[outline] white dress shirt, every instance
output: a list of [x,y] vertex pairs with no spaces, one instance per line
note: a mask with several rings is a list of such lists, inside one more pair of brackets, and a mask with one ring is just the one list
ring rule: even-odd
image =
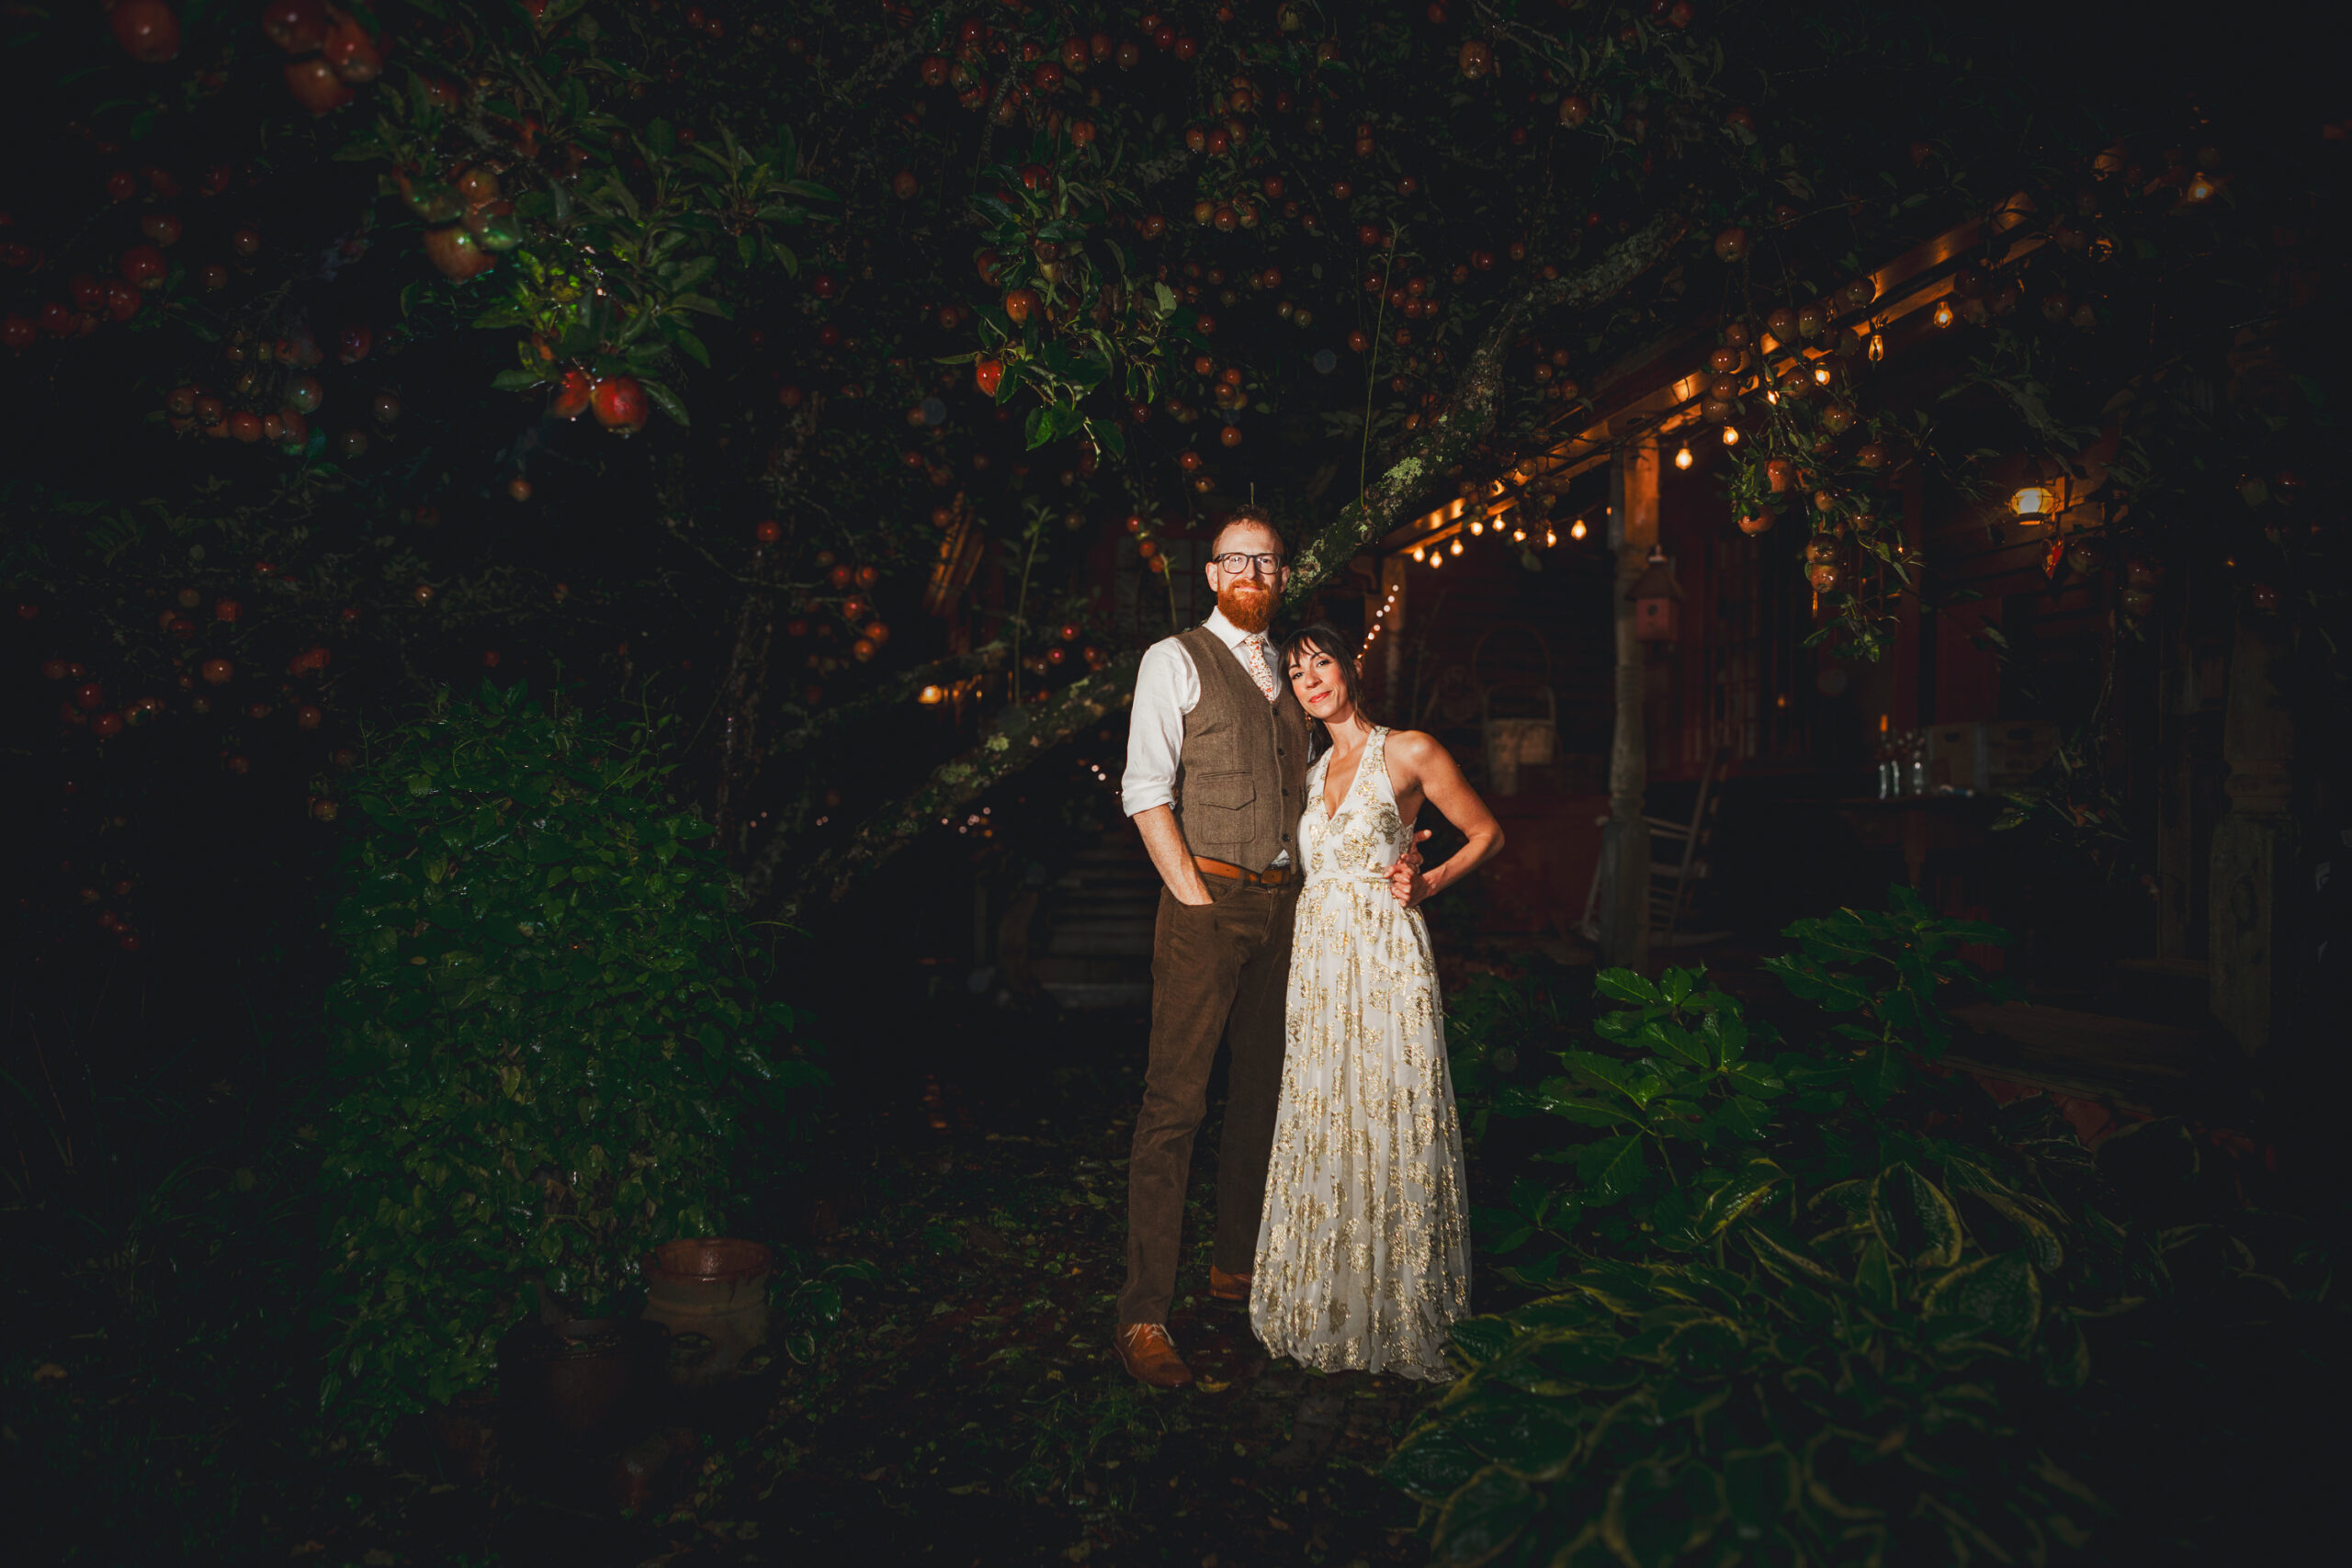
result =
[[[1121,786],[1121,805],[1130,818],[1155,807],[1172,806],[1183,740],[1183,720],[1201,700],[1200,677],[1190,655],[1174,636],[1153,644],[1140,660],[1132,707],[1127,758]],[[1247,672],[1244,642],[1250,637],[1216,609],[1203,624],[1229,649]],[[1277,682],[1283,680],[1270,639],[1261,651]],[[1290,863],[1286,850],[1276,855],[1273,864]]]

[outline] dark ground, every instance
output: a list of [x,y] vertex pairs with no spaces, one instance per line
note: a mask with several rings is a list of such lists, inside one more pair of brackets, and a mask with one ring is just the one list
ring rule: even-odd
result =
[[876,1563],[1397,1564],[1425,1561],[1414,1504],[1374,1474],[1430,1389],[1391,1377],[1322,1376],[1268,1360],[1238,1310],[1205,1292],[1215,1117],[1196,1153],[1187,1262],[1170,1326],[1199,1382],[1166,1394],[1128,1381],[1110,1353],[1113,1304],[1124,1270],[1125,1161],[1146,1035],[1141,1015],[1002,1012],[961,999],[933,1017],[933,1045],[840,1061],[848,1100],[890,1107],[878,1150],[821,1179],[808,1205],[816,1228],[839,1227],[808,1248],[810,1267],[859,1258],[876,1266],[808,1366],[777,1359],[695,1410],[673,1410],[669,1447],[657,1430],[635,1451],[652,1494],[646,1507],[616,1513],[621,1445],[549,1464],[513,1453],[486,1484],[461,1481],[450,1458],[420,1431],[337,1500],[322,1496],[319,1528],[264,1554],[320,1563],[674,1563],[842,1561]]

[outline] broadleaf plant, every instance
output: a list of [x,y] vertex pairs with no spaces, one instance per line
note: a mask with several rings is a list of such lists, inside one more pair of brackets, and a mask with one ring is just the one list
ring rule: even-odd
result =
[[642,1252],[672,1238],[725,1234],[733,1159],[751,1129],[785,1132],[823,1075],[797,1037],[794,1010],[757,995],[758,964],[726,906],[727,880],[705,824],[670,799],[657,737],[486,687],[474,700],[447,699],[390,738],[345,796],[358,821],[346,845],[332,925],[347,960],[330,994],[337,1095],[322,1138],[333,1349],[321,1396],[364,1429],[473,1387],[492,1372],[501,1335],[543,1310],[590,1314],[632,1289]]

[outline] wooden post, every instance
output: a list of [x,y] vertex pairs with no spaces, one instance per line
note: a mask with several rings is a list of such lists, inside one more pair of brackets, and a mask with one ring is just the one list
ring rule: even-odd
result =
[[2158,889],[2156,958],[2162,965],[2184,965],[2190,958],[2190,918],[2194,876],[2194,770],[2190,732],[2195,720],[2193,656],[2184,624],[2161,626],[2162,650],[2158,671],[2157,725],[2160,740],[2156,784],[2156,874]]
[[1603,963],[1645,971],[1649,964],[1648,890],[1650,843],[1644,810],[1646,778],[1646,739],[1644,716],[1645,647],[1636,638],[1633,604],[1625,596],[1642,571],[1648,550],[1657,540],[1660,454],[1653,440],[1622,449],[1613,467],[1609,540],[1616,554],[1618,570],[1612,593],[1615,657],[1614,711],[1610,777],[1611,817],[1603,830],[1599,919]]
[[2294,735],[2291,708],[2270,677],[2273,647],[2264,627],[2241,612],[2232,654],[2223,739],[2230,807],[2216,825],[2211,845],[2209,906],[2209,1007],[2249,1055],[2264,1049],[2272,1038],[2276,1004],[2285,992],[2283,906],[2292,894],[2293,828],[2290,807]]

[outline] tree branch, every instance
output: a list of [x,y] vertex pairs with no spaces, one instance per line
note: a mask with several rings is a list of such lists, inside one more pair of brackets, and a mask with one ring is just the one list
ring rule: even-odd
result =
[[[1071,683],[1042,705],[1007,710],[995,732],[978,746],[935,770],[922,786],[860,826],[847,843],[817,855],[801,866],[775,903],[779,917],[791,921],[842,897],[856,881],[967,804],[1076,733],[1130,703],[1139,652],[1119,656],[1102,670]],[[779,833],[766,849],[767,886],[775,885],[786,847]],[[762,899],[747,884],[741,901],[747,905]]]
[[1363,493],[1294,555],[1286,604],[1295,606],[1336,574],[1363,546],[1403,523],[1430,480],[1489,435],[1501,413],[1502,364],[1521,327],[1546,310],[1592,304],[1619,293],[1670,249],[1685,230],[1686,220],[1679,213],[1667,213],[1628,234],[1589,267],[1553,279],[1535,278],[1498,311],[1474,350],[1449,401]]
[[[1500,413],[1503,362],[1523,323],[1548,309],[1591,304],[1616,295],[1668,252],[1687,227],[1682,215],[1668,213],[1630,233],[1588,268],[1551,280],[1535,277],[1499,310],[1475,349],[1449,402],[1366,491],[1294,556],[1288,601],[1294,604],[1337,574],[1362,546],[1407,520],[1432,474],[1441,473],[1490,434]],[[924,784],[860,826],[845,845],[816,855],[787,879],[782,863],[790,847],[780,833],[771,836],[739,897],[745,906],[768,902],[774,889],[778,914],[789,920],[841,897],[857,880],[956,811],[1075,733],[1129,704],[1139,654],[1129,652],[1035,708],[1011,708],[984,743],[935,769]]]

